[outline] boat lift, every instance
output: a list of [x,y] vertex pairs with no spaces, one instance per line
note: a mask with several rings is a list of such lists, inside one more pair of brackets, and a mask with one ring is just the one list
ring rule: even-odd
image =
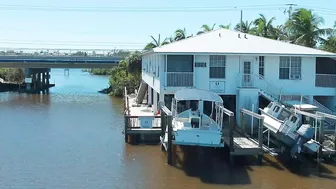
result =
[[314,120],[315,118],[315,124],[313,124],[314,130],[315,128],[315,133],[314,135],[316,142],[318,138],[318,140],[321,145],[321,148],[319,149],[318,156],[318,160],[321,156],[328,156],[335,155],[336,153],[336,126],[333,135],[334,133],[334,149],[332,149],[328,147],[323,146],[325,135],[324,128],[322,122],[325,118],[336,120],[336,115],[329,114],[317,111],[314,114],[300,110],[295,107],[294,110],[295,113],[298,114],[313,118]]
[[[241,108],[240,112],[241,116],[241,127],[236,127],[235,123],[230,124],[229,136],[224,137],[225,141],[230,147],[230,158],[231,164],[233,164],[235,156],[248,156],[253,155],[251,156],[257,155],[259,163],[262,164],[263,153],[271,154],[269,155],[274,156],[278,155],[274,150],[263,144],[263,122],[264,118],[263,116],[249,110]],[[258,134],[257,138],[253,138],[253,134],[249,135],[246,131],[246,122],[247,115],[253,119],[258,119]],[[252,127],[253,121],[250,126]]]

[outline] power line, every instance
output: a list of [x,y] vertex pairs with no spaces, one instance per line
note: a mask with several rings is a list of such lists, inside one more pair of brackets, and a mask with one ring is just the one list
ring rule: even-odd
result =
[[21,5],[0,5],[0,9],[5,10],[11,10],[40,11],[58,11],[81,12],[202,12],[225,11],[235,11],[239,9],[249,10],[266,9],[266,10],[279,8],[283,8],[284,5],[277,4],[275,5],[257,5],[235,6],[226,6],[204,7],[76,7],[54,6],[43,6]]
[[72,44],[113,44],[130,45],[138,45],[143,44],[145,43],[137,42],[105,42],[99,41],[95,42],[75,41],[51,41],[33,40],[16,40],[4,39],[0,39],[0,42],[7,43],[17,42],[32,43],[58,43],[65,44],[63,43]]

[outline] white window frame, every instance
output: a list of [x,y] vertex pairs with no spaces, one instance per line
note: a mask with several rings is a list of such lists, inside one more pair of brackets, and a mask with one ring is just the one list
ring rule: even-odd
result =
[[[265,77],[265,56],[259,56],[259,65],[258,74],[263,77]],[[261,72],[261,68],[262,70],[262,75]]]
[[[287,56],[281,56],[279,60],[279,79],[284,80],[301,80],[302,76],[302,59],[301,57]],[[288,69],[288,78],[281,78],[281,69]]]
[[[209,58],[209,78],[212,79],[225,79],[226,77],[226,56],[224,55],[210,55]],[[212,69],[210,68],[224,68],[224,77],[216,77],[211,75],[212,72],[211,71]]]

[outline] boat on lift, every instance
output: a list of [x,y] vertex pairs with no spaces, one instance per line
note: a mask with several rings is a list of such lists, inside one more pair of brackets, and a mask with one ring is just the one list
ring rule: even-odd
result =
[[[214,92],[197,89],[183,89],[176,92],[172,101],[171,109],[172,115],[173,144],[178,145],[198,146],[207,147],[224,147],[223,132],[223,118],[224,114],[231,114],[233,117],[233,113],[224,108],[222,98]],[[168,127],[162,142],[164,146],[167,142],[168,134]]]
[[288,148],[289,148],[291,153],[292,157],[295,157],[302,152],[307,153],[317,153],[321,146],[317,141],[313,140],[314,134],[314,128],[309,124],[301,124],[299,116],[293,111],[287,108],[283,105],[277,102],[271,102],[268,106],[263,109],[260,109],[261,113],[264,117],[264,126],[269,130],[273,137],[274,137]]

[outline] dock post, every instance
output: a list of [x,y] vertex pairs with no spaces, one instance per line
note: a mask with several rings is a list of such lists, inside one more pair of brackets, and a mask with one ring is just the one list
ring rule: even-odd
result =
[[229,122],[230,126],[229,133],[229,157],[230,165],[233,166],[234,164],[234,156],[230,155],[232,154],[230,153],[234,151],[233,147],[234,149],[233,142],[233,138],[234,122],[233,120],[230,116],[229,118]]
[[[322,122],[322,120],[319,120],[320,124],[319,125],[319,143],[322,145],[324,141],[324,128]],[[318,153],[319,157],[318,157],[320,161],[320,159],[321,157],[323,152],[322,150],[322,146],[321,146]]]
[[241,112],[241,128],[243,135],[245,132],[245,123],[244,114],[245,113]]
[[172,117],[173,116],[169,115],[167,117],[168,134],[168,138],[167,153],[167,161],[168,165],[172,165],[172,150],[173,152],[172,147]]
[[166,113],[165,115],[164,111],[161,111],[161,135],[163,138],[165,134],[166,118],[165,120],[166,117]]
[[258,137],[259,142],[260,154],[258,156],[258,160],[261,166],[262,163],[263,155],[263,148],[262,150],[263,144],[263,125],[264,119],[260,119],[259,122]]
[[124,119],[125,119],[124,123],[125,121],[124,130],[125,143],[128,143],[128,135],[127,131],[129,123],[129,119],[127,115],[124,115]]

